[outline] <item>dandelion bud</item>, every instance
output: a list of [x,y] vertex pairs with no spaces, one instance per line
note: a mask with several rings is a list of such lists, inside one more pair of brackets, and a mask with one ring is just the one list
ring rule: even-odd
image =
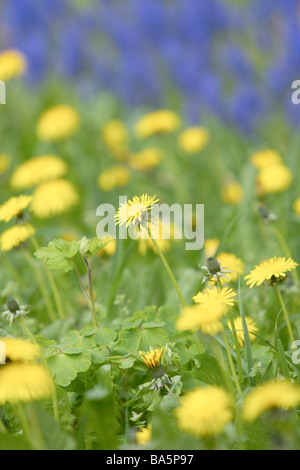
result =
[[219,262],[215,258],[211,257],[207,259],[207,267],[210,274],[212,275],[216,274],[221,271],[221,267]]
[[8,298],[7,301],[7,307],[10,312],[16,314],[17,311],[21,309],[20,308],[17,302],[12,298]]

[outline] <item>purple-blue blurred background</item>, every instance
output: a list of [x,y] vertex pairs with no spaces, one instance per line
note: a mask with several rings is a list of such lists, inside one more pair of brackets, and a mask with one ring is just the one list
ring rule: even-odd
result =
[[0,50],[15,46],[27,55],[29,62],[28,80],[33,84],[44,81],[50,77],[65,78],[80,90],[88,90],[96,93],[99,89],[113,92],[126,106],[173,107],[178,106],[191,124],[198,121],[207,112],[215,114],[221,119],[246,131],[250,131],[272,113],[281,112],[294,124],[299,120],[300,110],[291,103],[291,83],[300,77],[300,4],[299,0],[91,0],[2,0],[0,8]]

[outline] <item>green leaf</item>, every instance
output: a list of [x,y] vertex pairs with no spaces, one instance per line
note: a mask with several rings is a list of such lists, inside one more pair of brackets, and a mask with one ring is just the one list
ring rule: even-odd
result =
[[50,416],[38,405],[34,404],[33,407],[38,419],[39,424],[42,434],[45,445],[46,450],[75,450],[75,442],[73,438],[65,433],[60,427],[58,423]]
[[201,382],[211,385],[226,386],[231,385],[231,380],[229,376],[222,367],[216,358],[208,354],[203,354],[196,356],[197,364],[199,364],[199,368],[194,368],[194,377]]
[[12,435],[7,433],[1,433],[0,436],[0,450],[29,450],[31,449],[29,444],[28,444],[26,440],[19,436]]
[[168,335],[163,329],[159,328],[140,328],[132,328],[120,332],[119,339],[120,337],[120,345],[126,349],[138,351],[137,350],[147,351],[151,348],[161,347],[165,345],[168,341]]
[[57,353],[48,359],[48,365],[50,369],[56,383],[64,387],[68,386],[76,377],[79,372],[84,372],[88,370],[91,364],[91,356],[87,352],[83,352],[80,354],[73,355],[69,355],[64,352],[60,352],[62,353]]
[[39,259],[43,261],[48,265],[51,270],[58,270],[65,273],[73,269],[73,263],[71,259],[75,256],[79,249],[80,243],[79,241],[68,242],[64,240],[60,239],[55,239],[49,243],[47,247],[40,248],[35,252],[35,256]]
[[100,346],[104,346],[115,340],[117,335],[115,331],[107,328],[100,328],[102,329],[98,329],[97,333],[95,335],[95,342]]

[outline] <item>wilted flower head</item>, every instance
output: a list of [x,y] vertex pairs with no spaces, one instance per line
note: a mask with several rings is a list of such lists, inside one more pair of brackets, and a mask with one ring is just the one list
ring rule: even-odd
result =
[[226,267],[222,267],[220,262],[215,258],[211,257],[207,259],[207,263],[206,266],[201,266],[201,269],[203,269],[207,271],[207,273],[204,278],[202,282],[215,280],[217,283],[220,279],[224,278],[228,280],[227,274],[233,272]]
[[30,307],[26,305],[27,306],[19,306],[19,305],[14,299],[10,298],[8,298],[7,303],[7,310],[4,311],[1,316],[9,320],[11,326],[16,319],[21,316],[26,316],[30,311]]

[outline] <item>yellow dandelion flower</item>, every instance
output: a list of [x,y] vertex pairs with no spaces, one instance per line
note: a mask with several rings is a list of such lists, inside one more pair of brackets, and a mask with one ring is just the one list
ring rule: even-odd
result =
[[242,415],[245,421],[253,422],[263,413],[268,410],[276,408],[280,408],[285,410],[295,408],[300,402],[300,389],[299,385],[294,384],[286,380],[272,380],[261,385],[249,392],[244,401]]
[[180,429],[187,433],[198,437],[211,436],[222,432],[227,424],[233,420],[234,416],[234,406],[232,397],[226,391],[220,387],[214,386],[209,386],[196,389],[185,394],[180,401],[182,405],[175,410],[175,415]]
[[114,153],[118,154],[128,147],[129,137],[128,132],[126,127],[122,121],[117,119],[108,122],[102,129],[102,134],[105,145]]
[[179,331],[183,331],[190,330],[194,331],[198,329],[204,334],[215,335],[222,330],[222,324],[220,320],[227,312],[229,308],[225,305],[217,301],[215,302],[211,301],[209,306],[203,305],[195,305],[184,307],[183,310],[176,323],[176,327]]
[[151,136],[155,134],[172,132],[177,129],[180,125],[180,119],[177,114],[171,111],[167,110],[160,110],[148,114],[142,117],[136,125],[135,130],[136,135],[140,138],[146,138]]
[[117,224],[121,225],[126,224],[127,228],[130,225],[134,226],[143,223],[144,219],[152,205],[159,201],[155,196],[148,196],[146,193],[141,196],[134,196],[132,200],[130,200],[126,203],[122,203],[116,215],[116,220]]
[[294,212],[298,215],[300,215],[300,197],[296,199],[293,204],[293,208]]
[[139,153],[131,155],[128,162],[131,167],[137,170],[146,171],[158,166],[161,161],[162,157],[162,153],[160,149],[152,148],[148,148],[143,150]]
[[224,186],[221,190],[220,195],[221,195],[221,199],[227,204],[235,205],[239,204],[242,200],[244,196],[242,187],[241,186],[238,182],[232,181]]
[[126,186],[129,182],[131,177],[129,170],[125,167],[121,165],[116,166],[112,167],[105,170],[99,175],[98,180],[98,185],[101,190],[106,191],[110,191],[118,187],[122,187]]
[[161,362],[162,355],[164,351],[165,347],[163,347],[160,351],[157,347],[154,351],[152,348],[149,352],[144,353],[141,351],[139,351],[139,355],[140,354],[143,361],[147,367],[153,370],[160,366]]
[[77,204],[79,200],[79,197],[73,184],[68,181],[61,179],[57,180],[51,181],[42,184],[37,187],[33,195],[33,199],[31,209],[34,215],[40,218],[47,218],[55,215],[59,215],[67,211]]
[[204,243],[205,256],[206,260],[208,258],[214,257],[216,253],[220,243],[220,240],[216,238],[212,239],[206,239]]
[[0,206],[0,221],[8,222],[14,218],[15,217],[19,217],[22,213],[30,204],[32,200],[32,196],[22,195],[20,196],[11,198],[7,202]]
[[20,402],[24,403],[44,399],[50,398],[54,390],[54,386],[52,378],[48,370],[39,364],[26,363],[16,361],[0,366],[0,405],[7,403],[15,404]]
[[150,423],[148,426],[143,428],[135,434],[136,439],[138,444],[140,445],[144,445],[150,442],[152,434],[152,427]]
[[27,65],[27,61],[24,55],[20,51],[11,49],[12,50],[7,50],[0,53],[0,80],[7,81],[13,78],[24,74],[26,70]]
[[31,362],[35,361],[41,356],[41,352],[40,347],[36,344],[29,342],[19,338],[3,337],[5,338],[0,338],[1,342],[5,344],[5,353],[6,359],[9,359],[9,361],[14,361]]
[[244,273],[244,264],[242,260],[232,253],[223,252],[216,256],[221,265],[226,267],[231,272],[227,273],[226,274],[227,280],[225,279],[221,279],[221,282],[231,281],[235,281],[240,277],[238,276]]
[[233,306],[235,301],[236,294],[233,289],[227,287],[220,290],[215,286],[211,288],[207,288],[202,292],[197,293],[193,298],[194,302],[201,305],[205,306],[210,307],[210,304],[213,308],[218,302],[220,305],[224,305]]
[[37,134],[39,139],[43,141],[55,141],[67,138],[71,136],[76,133],[79,127],[80,121],[79,115],[77,111],[70,106],[66,105],[58,105],[46,110],[39,119],[37,126]]
[[275,257],[264,261],[258,265],[245,277],[246,283],[251,288],[255,285],[259,286],[265,281],[275,282],[281,279],[286,277],[287,273],[299,265],[290,258],[286,259],[285,257]]
[[210,139],[210,132],[206,128],[200,127],[192,127],[187,129],[179,135],[178,143],[179,147],[185,152],[190,154],[194,154],[200,152],[208,143]]
[[292,180],[292,174],[289,168],[282,164],[274,164],[266,167],[260,170],[257,176],[257,180],[259,191],[263,193],[276,193],[286,191],[290,187]]
[[[234,319],[234,328],[236,331],[236,333],[239,345],[242,347],[244,346],[244,335],[242,317],[238,317]],[[252,333],[256,333],[258,332],[258,328],[256,322],[251,318],[247,316],[245,318],[250,339],[251,343],[252,342],[256,339],[255,335]],[[231,330],[231,324],[232,323],[228,322],[228,326]]]
[[9,168],[11,161],[10,157],[6,154],[0,154],[0,175],[1,175]]
[[33,235],[34,235],[36,231],[29,223],[25,225],[16,225],[3,232],[0,236],[0,246],[2,252],[7,252],[12,250],[12,249],[17,247],[27,240]]
[[250,158],[251,162],[257,169],[261,170],[271,165],[277,164],[281,164],[282,163],[282,159],[278,152],[274,150],[270,149],[266,149],[255,152]]
[[19,190],[28,189],[34,186],[47,181],[59,178],[67,173],[67,165],[60,157],[53,155],[42,155],[30,159],[24,163],[18,166],[11,178],[11,184],[13,188]]

